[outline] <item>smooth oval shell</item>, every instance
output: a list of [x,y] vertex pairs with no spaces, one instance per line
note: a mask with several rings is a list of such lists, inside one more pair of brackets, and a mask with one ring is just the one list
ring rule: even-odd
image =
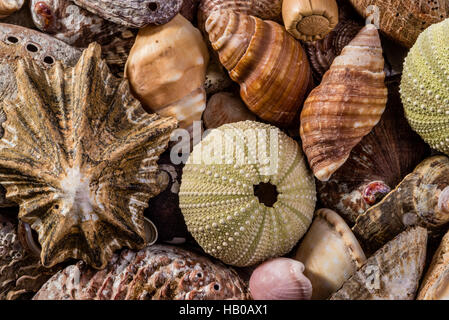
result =
[[0,19],[4,18],[10,15],[19,10],[20,10],[24,3],[24,0],[0,0]]
[[419,227],[415,227],[403,232],[372,255],[366,262],[352,277],[348,279],[338,291],[331,296],[330,300],[414,300],[425,264],[427,241],[427,233],[426,229]]
[[449,144],[447,140],[449,129],[448,121],[449,117],[449,79],[446,77],[449,69],[449,54],[447,49],[449,46],[449,39],[448,35],[449,25],[449,19],[440,23],[432,25],[421,34],[415,44],[409,52],[405,61],[403,73],[401,81],[401,97],[404,104],[405,114],[411,126],[432,148],[449,155]]
[[255,300],[309,300],[312,294],[312,286],[310,280],[304,276],[304,265],[300,262],[292,259],[284,258],[276,258],[265,262],[256,268],[252,274],[249,282],[249,286],[252,298]]
[[322,181],[327,181],[335,171],[343,165],[348,158],[352,149],[366,136],[379,121],[386,106],[387,98],[387,89],[384,83],[385,76],[381,44],[377,30],[374,25],[366,25],[357,35],[343,50],[340,56],[335,59],[330,69],[326,72],[320,85],[314,89],[306,99],[301,115],[300,133],[303,144],[303,149],[316,178]]
[[140,30],[129,56],[126,67],[126,76],[135,95],[143,104],[147,111],[154,112],[164,116],[172,116],[178,119],[181,128],[188,128],[192,126],[193,121],[200,121],[202,113],[206,106],[206,94],[204,88],[205,77],[209,56],[206,45],[203,40],[200,31],[181,15],[177,15],[173,20],[163,26],[149,26]]
[[81,261],[62,270],[47,281],[33,298],[33,300],[214,300],[235,299],[244,300],[249,298],[246,286],[234,270],[191,251],[176,247],[165,245],[156,245],[137,251],[125,249],[119,254],[114,255],[104,270],[94,270]]
[[312,1],[308,0],[284,0],[282,3],[282,13],[285,29],[297,39],[305,41],[314,41],[322,39],[326,35],[338,24],[338,6],[336,0],[316,0]]
[[357,240],[350,229],[339,215],[333,211],[328,209],[319,209],[314,216],[316,216],[309,230],[305,236],[296,252],[295,259],[303,263],[305,267],[304,275],[311,281],[313,289],[312,299],[326,299],[333,293],[340,288],[343,283],[362,266],[366,259],[365,255]]
[[316,197],[314,180],[297,143],[274,126],[252,121],[246,121],[224,125],[211,131],[200,143],[195,146],[184,168],[180,193],[180,206],[188,228],[195,239],[206,252],[228,264],[238,266],[250,266],[270,258],[281,256],[289,252],[306,231],[311,222],[315,207]]
[[278,126],[288,127],[297,121],[302,104],[311,84],[311,71],[306,55],[299,42],[286,32],[282,26],[272,21],[265,21],[255,17],[243,14],[237,14],[230,11],[214,11],[206,22],[206,27],[212,46],[219,56],[220,61],[229,72],[231,79],[240,84],[240,94],[242,99],[251,111],[261,118]]

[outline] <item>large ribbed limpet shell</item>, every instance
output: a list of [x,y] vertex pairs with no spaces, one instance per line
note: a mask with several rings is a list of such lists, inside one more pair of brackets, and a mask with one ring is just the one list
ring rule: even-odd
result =
[[238,266],[249,266],[270,258],[286,254],[304,234],[311,223],[316,201],[315,184],[298,144],[277,128],[269,125],[252,121],[245,121],[224,125],[211,131],[202,142],[195,146],[184,168],[180,193],[180,206],[189,230],[197,241],[206,252],[228,264]]
[[119,81],[111,75],[105,62],[101,58],[100,45],[92,44],[83,54],[74,68],[66,68],[58,61],[50,71],[44,70],[31,60],[20,60],[16,76],[19,94],[15,101],[2,101],[0,105],[6,113],[7,120],[3,125],[5,133],[0,142],[0,182],[7,191],[6,197],[20,205],[19,218],[37,231],[42,248],[41,259],[43,265],[48,267],[69,258],[82,259],[96,268],[104,267],[115,250],[122,247],[141,248],[148,241],[144,226],[143,211],[151,197],[159,193],[157,158],[167,146],[170,135],[177,124],[176,120],[147,114],[131,94],[126,80]]

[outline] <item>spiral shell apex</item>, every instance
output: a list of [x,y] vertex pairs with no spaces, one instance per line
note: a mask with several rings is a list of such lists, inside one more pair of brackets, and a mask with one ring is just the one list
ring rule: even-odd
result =
[[405,61],[403,74],[401,82],[401,96],[405,111],[405,114],[411,126],[432,148],[449,155],[449,39],[448,35],[449,31],[449,18],[444,21],[431,26],[420,35],[416,43],[410,51]]
[[252,121],[246,121],[224,125],[213,130],[201,143],[195,146],[184,168],[180,193],[180,206],[189,230],[197,241],[206,252],[228,264],[238,266],[249,266],[273,257],[280,256],[287,253],[305,233],[311,222],[316,200],[316,195],[314,179],[308,168],[301,150],[295,141],[273,126]]

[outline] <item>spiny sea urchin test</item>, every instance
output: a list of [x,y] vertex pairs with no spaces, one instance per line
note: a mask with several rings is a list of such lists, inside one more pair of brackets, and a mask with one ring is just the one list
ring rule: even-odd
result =
[[401,82],[401,96],[404,106],[406,116],[412,128],[433,148],[444,153],[449,154],[449,44],[449,18],[441,22],[433,25],[426,29],[419,37],[417,41],[410,51],[405,61],[403,74]]
[[194,148],[184,168],[180,193],[180,206],[189,230],[197,241],[206,252],[228,264],[238,266],[249,266],[270,258],[286,254],[305,233],[312,220],[316,199],[315,182],[312,174],[308,168],[303,154],[297,143],[275,127],[265,124],[252,121],[244,121],[225,125],[213,130]]

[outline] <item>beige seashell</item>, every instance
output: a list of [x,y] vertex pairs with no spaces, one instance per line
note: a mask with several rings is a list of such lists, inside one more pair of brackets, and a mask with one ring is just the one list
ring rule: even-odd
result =
[[339,12],[336,0],[284,0],[282,4],[282,13],[285,29],[297,39],[305,41],[314,41],[322,39],[337,25]]
[[344,283],[340,290],[331,296],[330,300],[413,300],[416,294],[424,266],[426,256],[427,236],[426,228],[416,227],[403,232],[379,250],[367,260],[365,264],[349,279]]
[[200,32],[184,17],[179,14],[173,19],[163,26],[149,26],[140,30],[126,64],[125,73],[134,94],[142,103],[148,112],[155,112],[163,116],[172,116],[178,119],[180,128],[191,128],[193,121],[200,121],[202,113],[206,106],[206,95],[204,87],[205,77],[209,56],[207,49]]
[[345,163],[349,156],[351,151],[371,130],[379,121],[386,107],[388,91],[384,83],[385,77],[381,43],[378,32],[375,26],[370,24],[364,27],[333,62],[330,68],[323,77],[321,84],[312,91],[305,101],[301,114],[301,120],[300,133],[307,158],[316,178],[322,181],[328,181],[332,174]]
[[209,129],[217,128],[224,124],[248,120],[256,121],[256,116],[250,112],[240,98],[228,92],[221,92],[212,96],[209,100],[206,108],[203,114],[204,128]]
[[333,211],[328,209],[319,209],[311,226],[296,252],[295,259],[304,263],[305,267],[304,275],[310,279],[313,288],[312,299],[326,299],[333,293],[340,288],[343,283],[362,266],[366,259],[365,255],[357,240],[350,229],[341,217]]
[[269,260],[263,263],[256,268],[252,274],[249,283],[251,295],[254,300],[310,300],[312,293],[312,286],[310,280],[303,274],[304,270],[304,266],[301,262],[291,259],[282,257]]
[[0,0],[0,19],[4,18],[10,15],[19,10],[20,10],[23,5],[25,0]]

